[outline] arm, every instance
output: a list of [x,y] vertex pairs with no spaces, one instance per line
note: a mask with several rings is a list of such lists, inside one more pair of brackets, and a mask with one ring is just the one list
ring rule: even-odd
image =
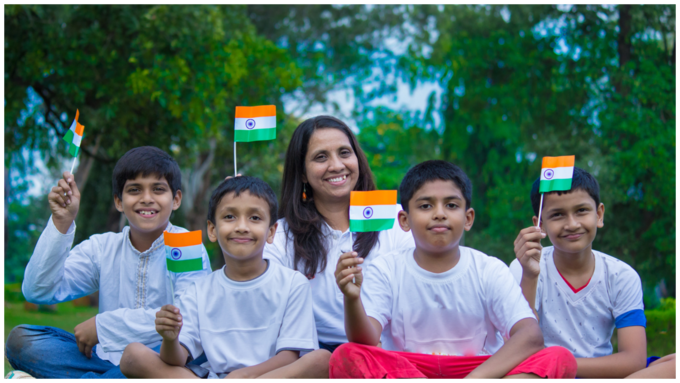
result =
[[299,357],[299,351],[283,350],[278,353],[274,356],[266,361],[256,365],[235,370],[229,373],[224,379],[243,379],[256,378],[271,371],[290,364],[296,361]]
[[156,314],[155,326],[156,330],[163,339],[160,350],[160,357],[162,361],[170,365],[177,366],[185,366],[190,353],[179,342],[178,337],[182,327],[182,318],[178,308],[171,305],[164,305]]
[[524,318],[515,324],[510,331],[510,337],[500,349],[487,360],[472,371],[466,378],[501,378],[530,356],[544,348],[543,337],[537,322],[532,318]]
[[352,342],[369,345],[377,345],[380,341],[380,335],[382,331],[382,327],[377,320],[371,317],[367,316],[360,298],[361,285],[363,281],[362,269],[360,265],[363,261],[356,252],[347,252],[341,256],[338,262],[335,273],[337,283],[344,296],[345,327],[348,340]]
[[522,267],[522,275],[520,285],[523,294],[538,321],[540,319],[535,307],[538,278],[540,271],[540,260],[542,247],[539,241],[547,235],[534,226],[523,229],[519,234],[514,243],[514,251],[517,259]]
[[623,378],[646,367],[646,339],[645,328],[641,326],[631,326],[618,329],[618,352],[610,355],[593,358],[576,358],[577,364],[577,378]]

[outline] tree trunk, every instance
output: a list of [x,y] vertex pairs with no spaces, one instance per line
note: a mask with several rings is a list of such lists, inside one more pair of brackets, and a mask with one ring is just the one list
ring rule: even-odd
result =
[[201,153],[190,169],[184,171],[182,188],[183,192],[183,202],[182,207],[186,213],[186,222],[188,230],[202,230],[204,235],[204,241],[207,240],[206,225],[207,206],[206,205],[206,195],[210,185],[210,172],[208,172],[214,160],[216,145],[216,141],[214,138],[209,140],[209,151]]
[[5,255],[7,252],[7,245],[9,245],[9,228],[7,224],[9,217],[9,172],[4,164],[2,167],[2,260],[5,261]]

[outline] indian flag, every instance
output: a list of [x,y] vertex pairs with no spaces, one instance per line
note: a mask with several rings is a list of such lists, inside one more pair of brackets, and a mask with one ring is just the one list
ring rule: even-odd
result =
[[182,233],[172,233],[165,231],[163,233],[166,252],[167,269],[172,272],[179,273],[183,272],[198,271],[203,269],[202,258],[203,249],[202,242],[202,232],[199,230]]
[[350,224],[350,231],[355,232],[366,232],[387,230],[393,227],[397,213],[396,209],[397,195],[397,190],[380,190],[378,191],[352,191],[350,198],[350,208],[349,212]]
[[79,123],[78,124],[79,112],[77,109],[75,118],[70,128],[62,139],[69,144],[69,152],[74,158],[78,154],[84,130],[84,126]]
[[268,140],[276,139],[276,105],[266,105],[264,106],[257,106],[249,107],[237,106],[235,116],[235,142],[246,142]]
[[563,191],[570,190],[571,188],[575,159],[575,155],[570,156],[550,157],[543,157],[541,171],[539,192],[543,193],[555,191]]

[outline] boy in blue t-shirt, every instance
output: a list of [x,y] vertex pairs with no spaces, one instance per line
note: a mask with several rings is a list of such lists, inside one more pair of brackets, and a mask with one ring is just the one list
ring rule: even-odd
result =
[[[636,377],[675,377],[674,354],[654,363],[645,371],[646,349],[645,319],[640,278],[633,268],[616,258],[591,248],[598,229],[603,227],[605,207],[600,201],[598,184],[594,176],[575,166],[571,190],[545,193],[540,224],[533,216],[534,226],[523,229],[515,240],[514,249],[517,259],[512,262],[510,269],[539,321],[547,346],[563,346],[573,353],[578,363],[577,378],[622,378],[640,370]],[[531,192],[532,207],[537,216],[541,197],[539,191],[540,180],[535,180]],[[615,326],[618,331],[618,352],[614,353],[610,340]],[[547,235],[554,246],[543,248],[539,241]]]

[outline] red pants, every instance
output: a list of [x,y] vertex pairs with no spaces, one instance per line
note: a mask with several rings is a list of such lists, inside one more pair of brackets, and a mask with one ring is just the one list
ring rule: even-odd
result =
[[[331,357],[329,367],[330,378],[359,378],[370,379],[393,378],[463,378],[491,356],[447,356],[431,355],[407,352],[388,351],[374,346],[370,346],[353,343],[346,343],[337,348]],[[575,358],[567,349],[557,346],[552,346],[544,349],[532,355],[513,369],[506,375],[513,375],[523,373],[531,373],[546,378],[575,378],[577,367]]]

